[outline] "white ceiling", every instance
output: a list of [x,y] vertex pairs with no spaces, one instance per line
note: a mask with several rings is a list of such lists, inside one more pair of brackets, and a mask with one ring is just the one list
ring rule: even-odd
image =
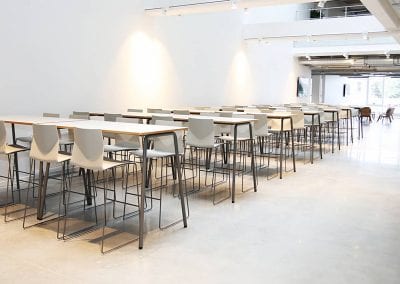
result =
[[[336,30],[326,29],[313,34],[313,30],[308,27],[304,27],[300,32],[298,26],[304,24],[300,22],[290,23],[279,23],[275,25],[288,26],[289,31],[284,31],[284,29],[279,29],[283,32],[277,34],[273,23],[249,25],[244,24],[244,31],[255,30],[254,35],[244,32],[244,39],[249,42],[254,40],[259,43],[261,38],[270,42],[284,40],[294,42],[294,53],[300,56],[310,55],[317,56],[333,56],[343,54],[344,50],[348,55],[359,56],[384,54],[390,51],[391,54],[400,54],[400,0],[361,0],[362,4],[367,8],[380,23],[381,28],[368,28],[368,25],[357,23],[349,23],[344,30],[339,28]],[[250,8],[254,9],[262,7],[293,4],[302,4],[314,2],[319,2],[314,0],[149,0],[146,11],[149,15],[158,16],[173,16],[204,13],[213,13],[227,11],[231,11],[234,5],[236,9],[245,9]],[[326,6],[334,6],[338,3],[342,5],[351,5],[355,3],[353,0],[343,0],[339,1],[328,1],[332,3]],[[313,22],[317,25],[324,25],[329,20],[323,19],[312,21],[302,21],[305,22]],[[300,43],[306,43],[309,42],[313,43],[308,46]],[[271,35],[271,31],[274,31],[275,35]],[[341,43],[335,45],[334,41]],[[360,31],[353,31],[358,28]],[[295,48],[297,43],[299,47]]]

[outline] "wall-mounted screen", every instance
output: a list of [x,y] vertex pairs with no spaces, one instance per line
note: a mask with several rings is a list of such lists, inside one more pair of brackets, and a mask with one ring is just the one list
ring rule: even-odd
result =
[[298,77],[297,84],[297,97],[309,97],[310,95],[311,78],[302,77]]

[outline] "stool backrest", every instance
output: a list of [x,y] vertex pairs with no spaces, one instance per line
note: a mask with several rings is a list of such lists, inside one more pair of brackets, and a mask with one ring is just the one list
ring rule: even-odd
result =
[[69,118],[73,119],[77,119],[90,120],[90,116],[87,114],[88,115],[84,114],[72,114],[68,116],[70,117]]
[[104,150],[103,139],[102,131],[97,129],[90,129],[74,128],[74,137],[75,143],[72,151],[72,155],[71,162],[75,165],[87,169],[93,170],[97,170],[102,169],[103,161]]
[[160,124],[156,121],[173,121],[173,117],[172,114],[168,114],[170,115],[152,115],[151,124]]
[[118,117],[122,117],[122,115],[120,114],[108,113],[104,113],[104,121],[106,121],[115,122]]
[[[237,137],[249,139],[250,137],[249,127],[248,124],[243,124],[245,125],[238,125],[237,128]],[[240,114],[236,113],[231,116],[235,118],[254,119],[254,115],[244,114]],[[234,126],[231,126],[231,133],[233,136],[234,132]],[[254,130],[253,122],[251,122],[251,124]]]
[[127,112],[143,112],[143,109],[127,109]]
[[213,119],[202,118],[198,118],[190,117],[189,120],[189,130],[188,130],[186,143],[190,146],[194,146],[201,147],[210,148],[214,147],[214,124]]
[[[131,135],[125,134],[116,134],[115,137],[115,145],[123,147],[128,147],[133,149],[137,149],[141,148],[141,138],[138,136]],[[119,117],[115,120],[118,122],[129,123],[139,124],[140,123],[139,119],[133,118],[128,118]]]
[[59,148],[59,136],[57,128],[55,125],[35,124],[31,127],[33,127],[33,134],[31,147],[30,154],[30,158],[41,161],[52,162],[56,162],[57,160]]
[[[174,140],[172,136],[160,136],[162,137],[157,137],[153,139],[154,143],[154,150],[172,153],[176,152],[175,151]],[[185,153],[184,152],[183,137],[184,131],[176,131],[177,138],[178,142],[178,152],[181,154]],[[182,127],[183,123],[182,122],[174,121],[163,120],[160,120],[156,121],[157,126],[158,125],[173,126]]]
[[85,115],[90,116],[90,113],[88,112],[77,111],[73,111],[73,115]]
[[305,126],[304,115],[303,111],[295,110],[297,111],[292,111],[293,117],[292,116],[293,124],[293,129],[303,129]]
[[259,137],[267,136],[268,134],[268,122],[267,115],[262,113],[258,114],[256,114],[255,113],[254,118],[257,119],[254,123],[254,131],[253,136],[261,136]]
[[188,110],[174,110],[173,113],[179,115],[189,115],[190,113],[190,111]]
[[44,117],[59,118],[60,116],[60,114],[56,113],[43,113],[42,117],[43,116]]

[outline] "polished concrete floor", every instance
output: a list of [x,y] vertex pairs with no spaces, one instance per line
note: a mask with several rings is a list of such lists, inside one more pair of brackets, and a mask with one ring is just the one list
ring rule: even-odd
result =
[[188,229],[178,225],[163,231],[154,228],[146,235],[144,250],[138,250],[136,242],[105,255],[100,254],[98,241],[94,241],[89,234],[66,241],[57,241],[53,225],[22,230],[21,220],[0,224],[0,283],[123,283],[208,283],[400,283],[400,122],[397,118],[391,125],[376,123],[367,126],[363,140],[355,140],[354,144],[332,154],[327,152],[322,160],[316,160],[313,165],[299,162],[297,173],[288,172],[282,180],[261,178],[258,192],[239,194],[235,204],[226,201],[216,206],[208,199],[194,197],[190,199],[191,209]]

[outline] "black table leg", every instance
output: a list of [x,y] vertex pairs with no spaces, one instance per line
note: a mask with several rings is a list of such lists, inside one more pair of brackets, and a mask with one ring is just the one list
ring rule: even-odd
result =
[[[14,155],[14,161],[15,173],[17,189],[19,190],[20,188],[19,169],[18,159],[18,155],[17,151]],[[11,125],[12,132],[12,136],[13,144],[16,145],[16,144],[15,126],[13,122]],[[20,196],[20,192],[19,194],[19,198],[21,198]]]
[[235,201],[235,187],[236,169],[236,163],[237,145],[237,124],[235,124],[234,129],[234,136],[233,153],[233,165],[232,174],[233,172],[232,181],[232,203],[236,202]]

